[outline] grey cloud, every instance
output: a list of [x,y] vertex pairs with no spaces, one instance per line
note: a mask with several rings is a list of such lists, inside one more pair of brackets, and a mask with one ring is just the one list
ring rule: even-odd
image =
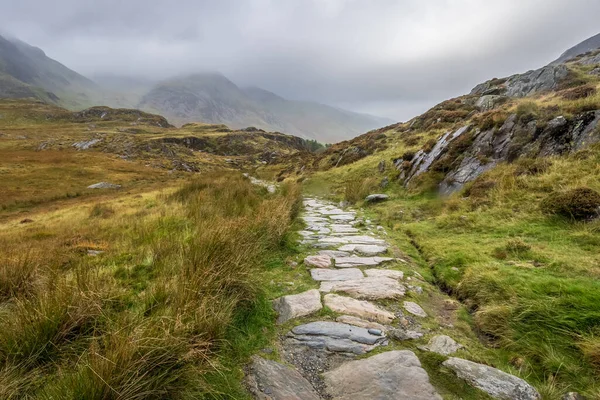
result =
[[524,71],[544,65],[559,56],[561,52],[599,31],[600,2],[593,0],[505,0],[497,3],[484,0],[235,0],[106,0],[102,2],[87,0],[4,0],[0,22],[1,29],[45,50],[48,54],[83,74],[110,73],[136,75],[161,79],[172,75],[204,70],[218,70],[239,84],[260,86],[289,98],[313,100],[404,120],[447,98],[461,95],[481,81]]

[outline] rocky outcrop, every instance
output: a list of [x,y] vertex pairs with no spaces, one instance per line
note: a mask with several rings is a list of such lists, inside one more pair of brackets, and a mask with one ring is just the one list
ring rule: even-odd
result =
[[539,69],[527,72],[523,74],[518,74],[502,80],[494,79],[481,84],[477,86],[471,91],[470,95],[501,95],[511,97],[525,97],[542,92],[556,89],[565,78],[567,78],[569,71],[565,65],[550,65]]
[[[440,193],[446,195],[459,191],[466,183],[475,179],[501,162],[512,162],[521,157],[529,157],[533,158],[541,156],[561,155],[580,150],[600,141],[600,132],[597,128],[600,124],[600,111],[589,111],[568,119],[560,115],[545,124],[537,120],[520,117],[516,114],[510,115],[500,128],[493,128],[486,130],[470,129],[467,125],[453,132],[448,132],[441,137],[431,151],[421,150],[415,154],[411,161],[407,163],[400,159],[395,163],[400,172],[399,178],[404,182],[405,186],[409,186],[414,178],[426,172],[434,170],[445,174],[439,186]],[[464,134],[472,134],[472,140],[465,149],[453,152],[453,147]]]

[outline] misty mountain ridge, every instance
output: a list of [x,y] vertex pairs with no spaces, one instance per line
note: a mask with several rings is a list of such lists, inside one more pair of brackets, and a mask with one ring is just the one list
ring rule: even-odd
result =
[[209,123],[223,123],[235,129],[252,126],[262,129],[279,131],[325,142],[335,142],[345,140],[372,129],[389,124],[392,120],[347,111],[313,102],[287,100],[269,91],[256,87],[240,88],[220,73],[200,73],[165,81],[158,84],[143,97],[138,105],[142,109],[164,115],[174,123],[179,124],[198,121]]
[[160,113],[176,124],[195,122],[225,124],[235,129],[251,126],[270,131],[277,131],[325,142],[335,142],[349,139],[362,133],[395,122],[389,119],[356,113],[312,102],[287,100],[275,94],[256,87],[240,88],[220,73],[199,73],[177,77],[158,83],[143,78],[114,75],[99,75],[92,81],[47,56],[44,51],[19,40],[0,36],[0,98],[34,98],[74,110],[99,105],[122,108],[140,108],[148,111]]

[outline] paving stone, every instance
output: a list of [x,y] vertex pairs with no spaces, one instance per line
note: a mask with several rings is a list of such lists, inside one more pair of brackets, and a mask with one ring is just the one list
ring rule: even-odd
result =
[[346,257],[350,256],[350,253],[345,252],[341,251],[329,250],[321,250],[323,251],[319,251],[319,255],[325,255],[333,258],[336,257]]
[[452,357],[441,364],[454,371],[459,378],[463,379],[469,384],[487,393],[494,398],[504,400],[536,400],[541,399],[540,394],[530,385],[522,379],[486,365],[476,363],[466,360]]
[[246,381],[250,390],[256,399],[263,400],[320,400],[319,396],[310,383],[296,370],[282,364],[256,356],[253,356],[250,369],[251,373],[247,376]]
[[344,215],[331,215],[330,218],[331,220],[338,221],[352,221],[356,218],[355,217],[354,215],[342,214]]
[[323,217],[314,217],[302,216],[304,217],[300,217],[304,220],[304,222],[308,224],[315,223],[324,222],[328,222],[328,219]]
[[361,255],[366,256],[375,256],[383,254],[387,252],[388,248],[383,245],[367,245],[347,244],[339,248],[340,251],[349,252],[355,252]]
[[353,299],[349,297],[341,296],[334,294],[327,294],[324,298],[324,305],[333,311],[343,314],[347,314],[359,317],[365,319],[378,322],[384,324],[389,324],[394,320],[395,316],[394,314],[379,307],[367,301]]
[[423,318],[427,317],[427,313],[417,304],[413,302],[407,301],[406,300],[403,304],[404,308],[410,313],[416,316],[422,317]]
[[384,277],[369,277],[356,280],[322,282],[319,290],[324,293],[335,292],[342,292],[347,294],[354,298],[370,300],[387,299],[398,298],[405,295],[405,288],[395,279]]
[[408,350],[386,352],[364,359],[348,362],[335,369],[324,374],[327,392],[334,400],[353,400],[366,399],[389,400],[403,399],[418,400],[443,400],[431,384],[427,372],[422,368],[419,360],[413,352]]
[[437,335],[430,339],[426,346],[421,346],[420,349],[427,351],[433,352],[438,354],[447,356],[456,352],[464,347],[458,343],[450,337],[445,335]]
[[369,321],[353,316],[347,315],[343,315],[336,318],[336,322],[347,324],[367,329],[377,329],[384,332],[388,329],[383,325],[373,321]]
[[332,258],[326,255],[317,255],[315,256],[309,256],[304,259],[304,264],[308,266],[320,268],[329,268],[333,266],[332,259]]
[[342,323],[326,321],[318,321],[294,327],[288,336],[295,344],[333,352],[350,353],[359,355],[364,354],[372,350],[378,345],[385,341],[385,337],[371,334],[366,329]]
[[277,322],[278,324],[282,324],[294,318],[297,318],[309,315],[322,309],[321,296],[319,291],[315,289],[303,293],[292,295],[284,296],[273,301],[273,306],[279,315]]
[[317,281],[340,281],[361,279],[365,277],[364,276],[361,270],[355,268],[351,269],[336,270],[330,269],[312,269],[311,274],[312,278]]
[[384,277],[397,280],[402,280],[404,276],[404,272],[395,270],[377,269],[368,269],[364,271],[367,277]]
[[335,257],[335,263],[336,267],[341,268],[364,267],[372,266],[376,266],[386,262],[389,262],[394,260],[393,258],[377,257]]

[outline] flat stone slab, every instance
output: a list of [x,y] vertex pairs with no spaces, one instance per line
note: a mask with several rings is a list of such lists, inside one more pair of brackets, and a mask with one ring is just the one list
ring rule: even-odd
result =
[[304,264],[308,266],[319,268],[329,268],[333,266],[332,260],[330,256],[324,255],[317,255],[315,256],[309,256],[304,259]]
[[487,393],[494,398],[504,400],[536,400],[541,399],[540,394],[530,385],[522,379],[489,366],[472,362],[467,360],[452,357],[445,361],[442,365],[454,371],[458,377],[464,380],[469,384]]
[[379,257],[335,257],[335,263],[336,267],[341,268],[364,267],[372,266],[376,266],[386,262],[389,262],[394,260],[393,258]]
[[319,291],[315,289],[303,293],[292,295],[284,296],[273,301],[273,306],[279,315],[277,321],[278,324],[282,324],[294,318],[297,318],[309,315],[322,309],[321,296]]
[[334,233],[347,234],[356,233],[360,232],[359,229],[355,228],[350,225],[336,225],[334,224],[330,226],[332,232]]
[[416,316],[420,317],[425,318],[428,316],[426,312],[416,303],[408,301],[405,301],[403,304],[404,309],[410,313]]
[[392,270],[378,269],[368,269],[363,272],[368,276],[366,277],[372,277],[379,278],[383,277],[398,280],[402,280],[405,274],[401,271]]
[[403,399],[418,400],[443,400],[431,384],[426,371],[422,368],[419,360],[413,352],[408,350],[386,352],[364,359],[348,362],[335,369],[324,374],[327,393],[335,400],[353,400],[366,399],[389,400]]
[[351,269],[336,270],[330,269],[312,269],[311,274],[312,278],[316,281],[338,281],[355,280],[365,278],[361,270],[354,268]]
[[370,300],[387,299],[398,298],[405,295],[405,288],[395,279],[384,277],[369,277],[356,280],[322,282],[319,291],[324,293],[337,292],[342,292],[347,294],[354,298]]
[[347,211],[341,209],[333,208],[334,209],[324,210],[319,212],[323,215],[327,215],[331,216],[336,215],[349,215],[353,217],[354,218],[356,213]]
[[370,321],[365,320],[354,316],[347,315],[343,315],[336,318],[336,322],[347,324],[367,329],[367,330],[374,329],[380,330],[384,332],[388,329],[385,326],[376,322]]
[[291,332],[296,335],[314,335],[325,336],[343,339],[348,339],[359,343],[373,345],[381,341],[381,337],[368,333],[367,329],[362,328],[336,322],[324,321],[318,321],[294,327]]
[[331,215],[330,218],[331,220],[338,221],[352,221],[355,219],[355,215],[345,214],[341,214],[343,215]]
[[342,314],[348,314],[372,321],[378,322],[382,324],[390,324],[395,318],[394,314],[379,307],[367,301],[359,300],[334,294],[327,294],[324,298],[324,305],[333,311]]
[[442,355],[446,356],[452,354],[464,347],[458,343],[450,337],[445,335],[437,335],[430,339],[430,340],[426,346],[419,347],[423,350],[433,352]]
[[365,245],[347,244],[339,248],[340,251],[349,252],[355,252],[361,255],[366,256],[375,256],[383,254],[387,252],[388,248],[382,245]]
[[349,236],[345,239],[347,239],[348,244],[369,245],[385,245],[386,243],[384,240],[380,239],[370,236]]
[[336,257],[346,257],[350,256],[350,253],[345,252],[341,251],[331,250],[323,250],[318,252],[319,255],[325,255],[333,258]]
[[351,353],[361,355],[373,350],[378,345],[385,340],[384,336],[371,334],[367,329],[337,322],[323,321],[319,321],[303,325],[293,328],[289,335],[294,342],[308,347],[336,352]]
[[256,356],[253,356],[250,372],[246,379],[250,390],[256,399],[265,400],[319,400],[320,398],[310,383],[296,370],[282,364]]
[[302,216],[304,217],[300,217],[304,220],[305,223],[309,224],[311,223],[328,222],[328,219],[323,217],[316,217]]

